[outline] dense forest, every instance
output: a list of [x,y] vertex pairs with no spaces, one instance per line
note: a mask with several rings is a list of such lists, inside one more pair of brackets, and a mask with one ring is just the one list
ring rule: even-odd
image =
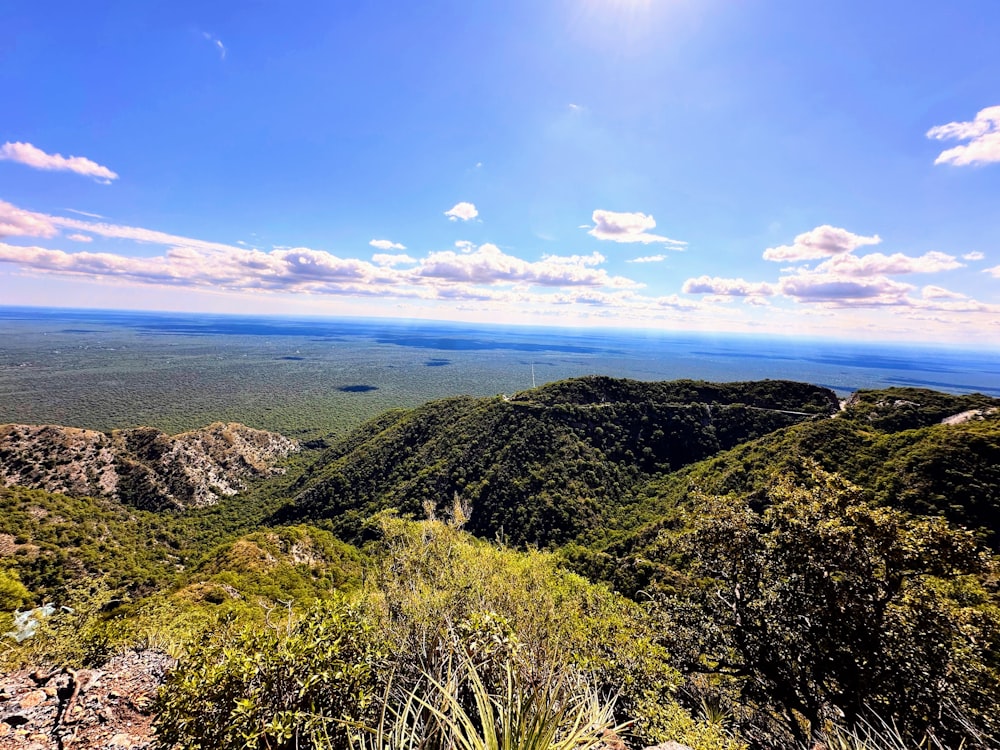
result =
[[[456,397],[387,412],[345,435],[311,442],[281,461],[283,472],[248,476],[246,490],[202,507],[147,504],[133,497],[58,494],[31,486],[0,487],[0,623],[2,668],[99,665],[126,649],[154,649],[178,659],[155,703],[156,742],[162,748],[552,748],[641,747],[671,741],[693,748],[991,748],[1000,743],[1000,424],[1000,399],[906,388],[858,392],[842,404],[827,388],[785,381],[716,384],[697,381],[645,382],[590,376],[491,398]],[[49,603],[51,615],[35,614],[30,638],[14,619]],[[21,441],[19,462],[32,453]]]

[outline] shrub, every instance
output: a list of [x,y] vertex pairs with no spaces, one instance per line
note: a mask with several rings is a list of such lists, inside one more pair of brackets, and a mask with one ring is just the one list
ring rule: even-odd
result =
[[290,613],[285,624],[222,630],[208,638],[205,644],[195,647],[170,676],[158,695],[157,742],[162,747],[189,750],[231,747],[305,750],[321,746],[346,748],[346,734],[334,722],[371,722],[374,716],[374,699],[382,694],[385,681],[385,645],[359,607],[339,596],[315,606],[298,619]]

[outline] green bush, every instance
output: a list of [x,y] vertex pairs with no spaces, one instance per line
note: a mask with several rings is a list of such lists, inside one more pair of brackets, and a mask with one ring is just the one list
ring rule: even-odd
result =
[[31,600],[30,593],[17,576],[16,572],[0,569],[0,612],[12,612]]
[[300,618],[288,613],[285,622],[225,630],[212,634],[203,645],[196,646],[171,674],[159,693],[156,733],[158,746],[180,750],[207,750],[211,748],[266,748],[270,750],[307,749],[325,745],[330,735],[334,737],[331,747],[346,748],[346,734],[335,722],[373,722],[376,698],[382,695],[386,677],[386,645],[361,609],[340,596],[316,605]]

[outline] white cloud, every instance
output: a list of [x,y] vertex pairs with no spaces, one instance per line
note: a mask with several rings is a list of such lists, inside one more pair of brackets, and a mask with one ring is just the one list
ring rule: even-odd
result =
[[561,265],[598,266],[606,261],[606,257],[595,251],[589,255],[583,256],[579,255],[567,256],[560,256],[548,254],[542,256],[542,261],[552,264]]
[[959,145],[941,152],[935,160],[934,164],[950,164],[961,166],[1000,162],[1000,106],[992,106],[979,111],[972,122],[954,122],[932,128],[926,133],[927,137],[937,140],[954,140],[969,141],[964,145]]
[[239,249],[232,245],[179,236],[143,228],[97,222],[89,222],[71,218],[36,214],[36,216],[42,216],[53,225],[61,228],[86,232],[109,238],[130,240],[145,243],[194,249],[204,251],[227,251]]
[[202,37],[214,45],[220,54],[220,59],[226,60],[227,50],[222,41],[211,33],[206,32],[202,32]]
[[897,275],[913,273],[934,273],[953,270],[964,266],[955,257],[942,252],[932,251],[918,257],[913,257],[898,253],[887,255],[876,253],[860,256],[845,254],[834,257],[820,264],[815,268],[815,272],[854,278],[884,275]]
[[675,294],[672,295],[659,297],[654,300],[655,305],[662,308],[668,308],[680,310],[690,310],[699,307],[698,303],[693,301],[682,298]]
[[303,248],[275,250],[268,253],[238,249],[205,253],[186,248],[171,248],[164,255],[153,257],[128,257],[111,253],[67,252],[36,247],[13,246],[0,243],[0,262],[13,263],[32,270],[101,279],[117,278],[140,283],[239,290],[319,292],[331,293],[341,291],[344,284],[354,284],[354,289],[360,289],[359,284],[390,285],[400,282],[398,276],[364,261],[339,258],[329,253]]
[[792,245],[785,245],[766,249],[763,254],[763,258],[770,261],[782,262],[808,260],[846,254],[862,246],[879,244],[881,240],[878,235],[870,236],[857,235],[846,230],[828,225],[823,225],[795,237]]
[[369,243],[369,245],[377,249],[385,251],[394,250],[405,250],[406,248],[403,244],[384,239],[372,239]]
[[[107,237],[161,247],[153,252],[147,247],[111,252],[86,252],[0,244],[0,263],[37,276],[53,275],[121,285],[150,285],[178,289],[205,289],[248,294],[288,293],[302,295],[377,299],[415,310],[443,304],[452,316],[459,310],[471,310],[482,319],[514,309],[527,320],[540,315],[559,316],[561,320],[627,321],[640,324],[745,330],[766,320],[755,307],[772,304],[768,324],[814,314],[832,316],[830,325],[872,327],[897,323],[900,330],[923,331],[927,324],[913,322],[916,315],[959,321],[977,331],[988,315],[1000,316],[1000,305],[987,305],[931,283],[920,288],[892,280],[889,274],[940,271],[961,265],[954,255],[930,252],[918,257],[873,253],[859,258],[850,254],[852,248],[873,242],[844,232],[825,246],[823,260],[815,269],[796,269],[774,282],[704,276],[688,279],[683,286],[685,295],[643,296],[640,282],[608,273],[604,254],[546,255],[531,262],[489,243],[481,246],[462,240],[449,250],[416,257],[396,252],[376,252],[369,260],[346,258],[321,250],[277,246],[264,251],[159,232],[148,229],[31,212],[0,201],[0,233],[47,238],[46,245],[62,231],[65,244],[79,237]],[[801,245],[815,253],[814,237]],[[987,271],[1000,279],[1000,265]],[[831,246],[849,250],[830,254]]]
[[921,294],[924,299],[934,300],[943,299],[966,299],[966,295],[951,291],[936,285],[927,285],[922,288]]
[[84,176],[88,176],[106,184],[118,178],[117,174],[108,168],[84,157],[73,156],[65,157],[59,154],[49,154],[29,143],[17,142],[6,142],[0,149],[0,160],[6,160],[21,163],[36,169],[48,171],[70,171]]
[[405,254],[380,254],[372,255],[372,261],[381,266],[393,266],[403,264],[412,264],[417,263],[417,259],[411,257]]
[[7,202],[0,200],[0,237],[11,236],[44,237],[54,237],[58,231],[48,216],[20,209]]
[[94,213],[70,208],[64,210],[80,215],[85,216],[92,218],[99,219],[104,219],[105,217],[99,214]]
[[769,296],[775,293],[774,287],[766,282],[749,282],[743,279],[728,279],[703,275],[703,276],[686,280],[681,290],[688,294],[705,294],[742,297],[753,296]]
[[445,281],[484,284],[519,283],[546,286],[607,286],[616,287],[639,286],[636,282],[620,277],[610,277],[605,270],[592,268],[594,256],[577,256],[569,257],[547,256],[541,261],[531,262],[506,254],[493,244],[487,243],[478,247],[474,252],[464,253],[445,251],[432,253],[422,261],[416,273],[424,278],[433,278]]
[[465,241],[457,243],[460,250],[433,253],[422,259],[395,253],[376,253],[370,261],[340,257],[324,251],[276,246],[269,252],[173,235],[147,229],[34,213],[0,202],[0,227],[18,236],[54,237],[60,228],[79,231],[79,237],[100,236],[164,246],[160,255],[136,257],[114,253],[69,252],[55,249],[6,245],[0,246],[0,262],[13,264],[28,272],[144,284],[220,289],[243,292],[277,292],[432,299],[502,300],[497,289],[504,286],[509,294],[520,294],[531,287],[628,289],[643,286],[633,280],[609,274],[598,266],[606,261],[602,254],[563,256],[547,255],[535,263],[509,255],[490,243],[479,247]]
[[824,275],[805,274],[797,276],[785,277],[779,281],[778,287],[781,293],[802,302],[828,302],[843,305],[903,304],[905,295],[913,289],[912,285],[893,281],[884,277],[853,279]]
[[459,220],[466,221],[476,218],[478,215],[478,211],[473,203],[463,201],[458,203],[450,209],[444,213],[451,221],[455,221]]
[[985,257],[984,253],[977,251],[974,251],[966,253],[961,257],[965,260],[970,261],[976,261],[983,260]]
[[571,291],[554,295],[548,301],[559,305],[574,304],[579,304],[591,307],[610,308],[619,308],[631,305],[635,297],[634,293],[627,291],[606,292],[596,289],[576,289]]
[[988,273],[996,278],[1000,278],[1000,265],[984,270],[984,273]]
[[639,257],[625,261],[629,263],[647,263],[662,262],[668,257],[663,254],[658,254],[656,255]]
[[93,237],[83,234],[75,233],[67,235],[67,239],[69,239],[78,242],[83,242],[88,243],[93,241]]
[[637,242],[645,244],[660,243],[677,246],[672,249],[678,249],[688,243],[652,233],[646,231],[655,228],[656,223],[653,217],[640,212],[616,212],[598,209],[593,212],[592,217],[594,225],[589,234],[601,240],[609,240],[622,243],[632,243]]

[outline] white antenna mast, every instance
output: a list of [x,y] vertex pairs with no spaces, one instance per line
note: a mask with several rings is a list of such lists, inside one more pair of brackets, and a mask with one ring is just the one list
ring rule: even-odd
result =
[[535,378],[534,364],[532,360],[531,365],[532,382],[532,386],[533,390],[536,387]]

